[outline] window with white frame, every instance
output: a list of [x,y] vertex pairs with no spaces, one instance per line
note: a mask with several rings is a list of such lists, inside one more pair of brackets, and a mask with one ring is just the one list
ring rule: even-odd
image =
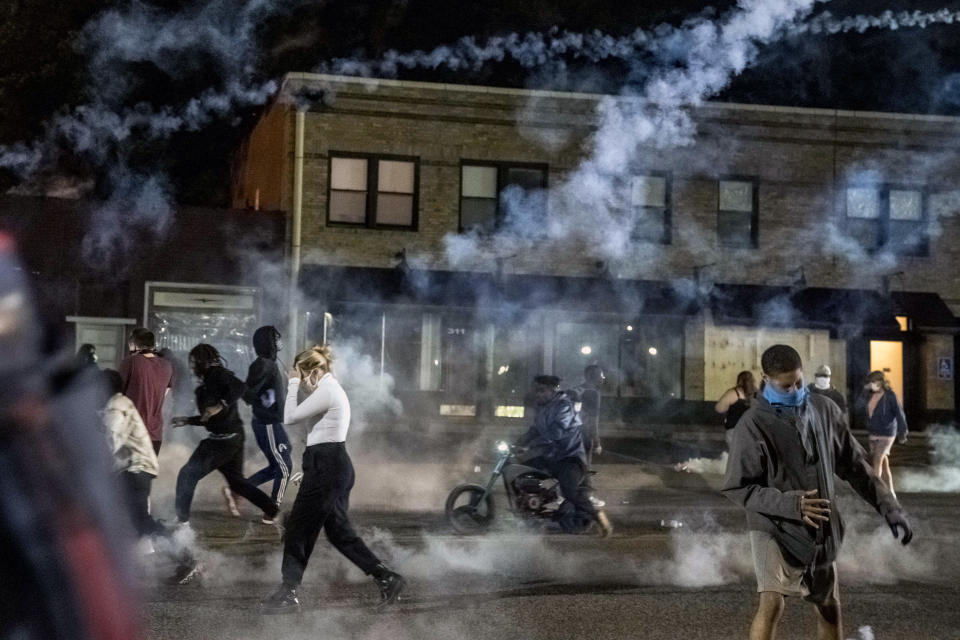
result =
[[752,248],[758,246],[758,201],[756,180],[749,178],[732,178],[718,180],[718,237],[720,245],[735,248]]
[[630,199],[634,222],[632,236],[636,240],[666,244],[671,243],[670,178],[665,174],[646,174],[630,177]]
[[417,209],[419,164],[418,159],[368,155],[331,153],[327,221],[333,225],[349,225],[416,230],[417,224]]
[[545,191],[547,184],[547,166],[540,164],[464,161],[461,167],[460,230],[491,229],[497,226],[507,213],[505,201],[510,198],[525,215],[541,215],[545,210]]
[[924,256],[928,254],[928,232],[927,195],[922,189],[887,185],[855,185],[847,188],[845,195],[845,212],[847,233],[858,240],[866,249],[888,248],[901,255]]

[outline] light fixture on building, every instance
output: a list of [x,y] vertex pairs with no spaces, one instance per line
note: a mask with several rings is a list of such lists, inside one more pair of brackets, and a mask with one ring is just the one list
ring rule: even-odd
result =
[[435,359],[433,362],[434,366],[439,366],[439,360]]
[[498,370],[498,375],[502,376],[503,375],[509,371],[509,365],[501,365]]
[[633,331],[634,329],[635,328],[631,325],[627,325],[626,328],[627,331]]
[[585,346],[582,346],[580,352],[584,355],[590,355],[592,352],[592,348],[588,345],[583,345]]
[[648,348],[648,352],[651,356],[655,356],[658,354],[658,350],[656,347],[652,346]]

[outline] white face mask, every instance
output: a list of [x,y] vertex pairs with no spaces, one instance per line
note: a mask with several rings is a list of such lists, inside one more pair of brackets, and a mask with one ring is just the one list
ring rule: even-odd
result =
[[881,384],[877,382],[872,382],[868,385],[870,389],[870,390],[874,392],[877,392],[881,390]]
[[826,390],[830,388],[830,377],[820,376],[815,377],[815,386],[817,389]]

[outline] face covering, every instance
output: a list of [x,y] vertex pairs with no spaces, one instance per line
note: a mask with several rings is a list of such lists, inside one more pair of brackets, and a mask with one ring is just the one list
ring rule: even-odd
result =
[[776,390],[770,382],[768,381],[763,390],[763,395],[770,404],[778,404],[793,407],[797,407],[803,404],[807,395],[807,390],[805,386],[801,387],[790,392],[784,392]]
[[872,382],[868,385],[871,391],[876,392],[880,391],[881,387],[880,383],[874,382]]
[[823,376],[817,376],[815,379],[815,388],[822,390],[826,390],[830,388],[830,378]]

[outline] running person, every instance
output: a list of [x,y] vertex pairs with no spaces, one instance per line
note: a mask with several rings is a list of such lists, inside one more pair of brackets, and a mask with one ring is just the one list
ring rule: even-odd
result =
[[253,414],[251,425],[257,443],[267,460],[268,466],[253,474],[247,481],[256,486],[272,480],[271,498],[278,506],[282,502],[292,469],[291,445],[283,425],[283,411],[286,389],[284,378],[277,364],[277,353],[281,349],[280,334],[272,325],[257,328],[253,335],[253,346],[258,357],[249,367],[243,399],[251,406]]
[[[366,574],[372,576],[380,589],[382,606],[396,601],[405,584],[405,579],[385,566],[368,548],[354,530],[348,518],[349,495],[355,480],[354,469],[345,444],[351,413],[348,398],[332,372],[332,354],[328,345],[312,347],[298,354],[290,375],[284,409],[284,422],[288,424],[309,419],[313,424],[308,436],[302,464],[303,479],[291,512],[287,520],[282,565],[282,584],[276,591],[261,602],[261,613],[286,613],[299,611],[300,606],[297,591],[321,528],[333,546]],[[301,380],[310,393],[302,403],[297,402]]]
[[208,437],[200,442],[193,454],[177,475],[175,504],[178,521],[182,523],[189,522],[191,504],[197,483],[214,470],[220,471],[227,481],[230,489],[245,498],[263,511],[265,524],[272,524],[280,508],[268,496],[247,481],[243,474],[244,428],[236,406],[244,388],[243,382],[226,369],[218,351],[212,345],[200,344],[191,350],[189,356],[191,368],[203,382],[196,390],[196,400],[200,415],[189,417],[174,417],[173,426],[198,425],[205,426],[209,433]]

